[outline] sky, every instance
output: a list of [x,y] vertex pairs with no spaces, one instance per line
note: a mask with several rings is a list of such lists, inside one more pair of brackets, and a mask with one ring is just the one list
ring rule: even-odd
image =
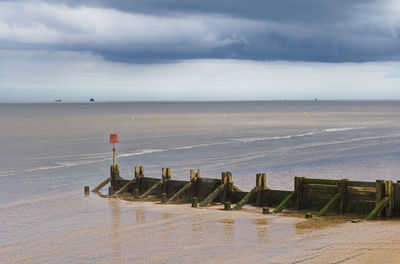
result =
[[92,97],[99,101],[167,101],[262,100],[311,100],[315,98],[328,100],[375,99],[400,99],[400,0],[337,0],[333,1],[299,0],[212,0],[195,1],[191,0],[84,0],[76,1],[56,0],[6,1],[0,0],[0,102],[27,101],[53,101],[58,98],[67,101],[87,101]]

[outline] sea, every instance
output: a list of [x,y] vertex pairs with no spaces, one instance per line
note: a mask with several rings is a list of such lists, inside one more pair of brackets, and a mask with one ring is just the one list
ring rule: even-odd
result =
[[[226,212],[210,209],[193,209],[186,205],[164,205],[146,202],[132,202],[101,197],[92,193],[88,197],[84,196],[83,189],[87,184],[91,189],[108,177],[112,158],[112,146],[109,142],[109,134],[117,133],[120,141],[116,144],[117,160],[122,178],[133,179],[134,166],[144,165],[145,177],[161,177],[161,168],[168,167],[172,169],[172,178],[188,180],[190,169],[199,169],[202,177],[220,178],[222,171],[231,171],[235,185],[244,190],[250,190],[254,187],[256,173],[267,173],[267,186],[274,189],[292,190],[295,176],[318,178],[359,180],[363,181],[388,180],[400,181],[400,101],[262,101],[258,102],[137,102],[103,103],[0,103],[0,263],[232,263],[244,261],[243,256],[235,252],[247,245],[253,246],[246,252],[258,257],[252,261],[263,262],[263,255],[254,253],[258,249],[270,250],[270,259],[286,254],[281,250],[271,250],[269,242],[283,234],[290,238],[298,236],[297,221],[282,217],[263,218],[250,210],[243,212]],[[278,238],[280,249],[287,247],[293,241]],[[107,195],[107,187],[101,191]]]

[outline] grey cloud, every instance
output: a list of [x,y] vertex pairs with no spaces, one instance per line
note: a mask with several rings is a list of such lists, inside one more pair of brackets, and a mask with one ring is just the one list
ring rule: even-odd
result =
[[273,1],[229,1],[225,0],[213,1],[164,0],[108,1],[97,0],[65,1],[48,0],[46,5],[43,1],[0,1],[0,47],[8,49],[38,49],[87,51],[98,54],[111,61],[135,62],[146,62],[201,58],[229,58],[259,60],[278,60],[332,62],[354,62],[392,60],[400,60],[400,6],[394,1],[346,1],[342,0],[332,1],[291,0]]

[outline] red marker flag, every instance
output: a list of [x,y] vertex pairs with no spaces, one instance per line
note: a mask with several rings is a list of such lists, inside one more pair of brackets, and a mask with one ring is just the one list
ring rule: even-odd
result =
[[110,143],[118,143],[118,134],[110,134],[110,141],[109,139]]

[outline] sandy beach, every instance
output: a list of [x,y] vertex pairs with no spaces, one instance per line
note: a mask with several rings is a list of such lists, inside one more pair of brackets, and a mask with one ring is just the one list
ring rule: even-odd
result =
[[[351,217],[344,218],[333,216],[305,220],[301,213],[283,213],[276,215],[263,215],[260,208],[246,205],[242,211],[223,211],[220,206],[214,206],[204,209],[195,209],[186,204],[178,205],[164,205],[151,202],[132,202],[115,199],[104,199],[92,194],[90,197],[80,198],[82,203],[89,203],[93,205],[93,213],[79,214],[79,205],[76,209],[78,215],[73,219],[64,219],[55,226],[35,227],[43,231],[13,242],[5,243],[0,246],[1,263],[220,263],[397,263],[400,256],[400,242],[398,220],[384,220],[367,222],[351,223]],[[98,209],[112,212],[99,217]],[[63,205],[68,206],[69,202]]]

